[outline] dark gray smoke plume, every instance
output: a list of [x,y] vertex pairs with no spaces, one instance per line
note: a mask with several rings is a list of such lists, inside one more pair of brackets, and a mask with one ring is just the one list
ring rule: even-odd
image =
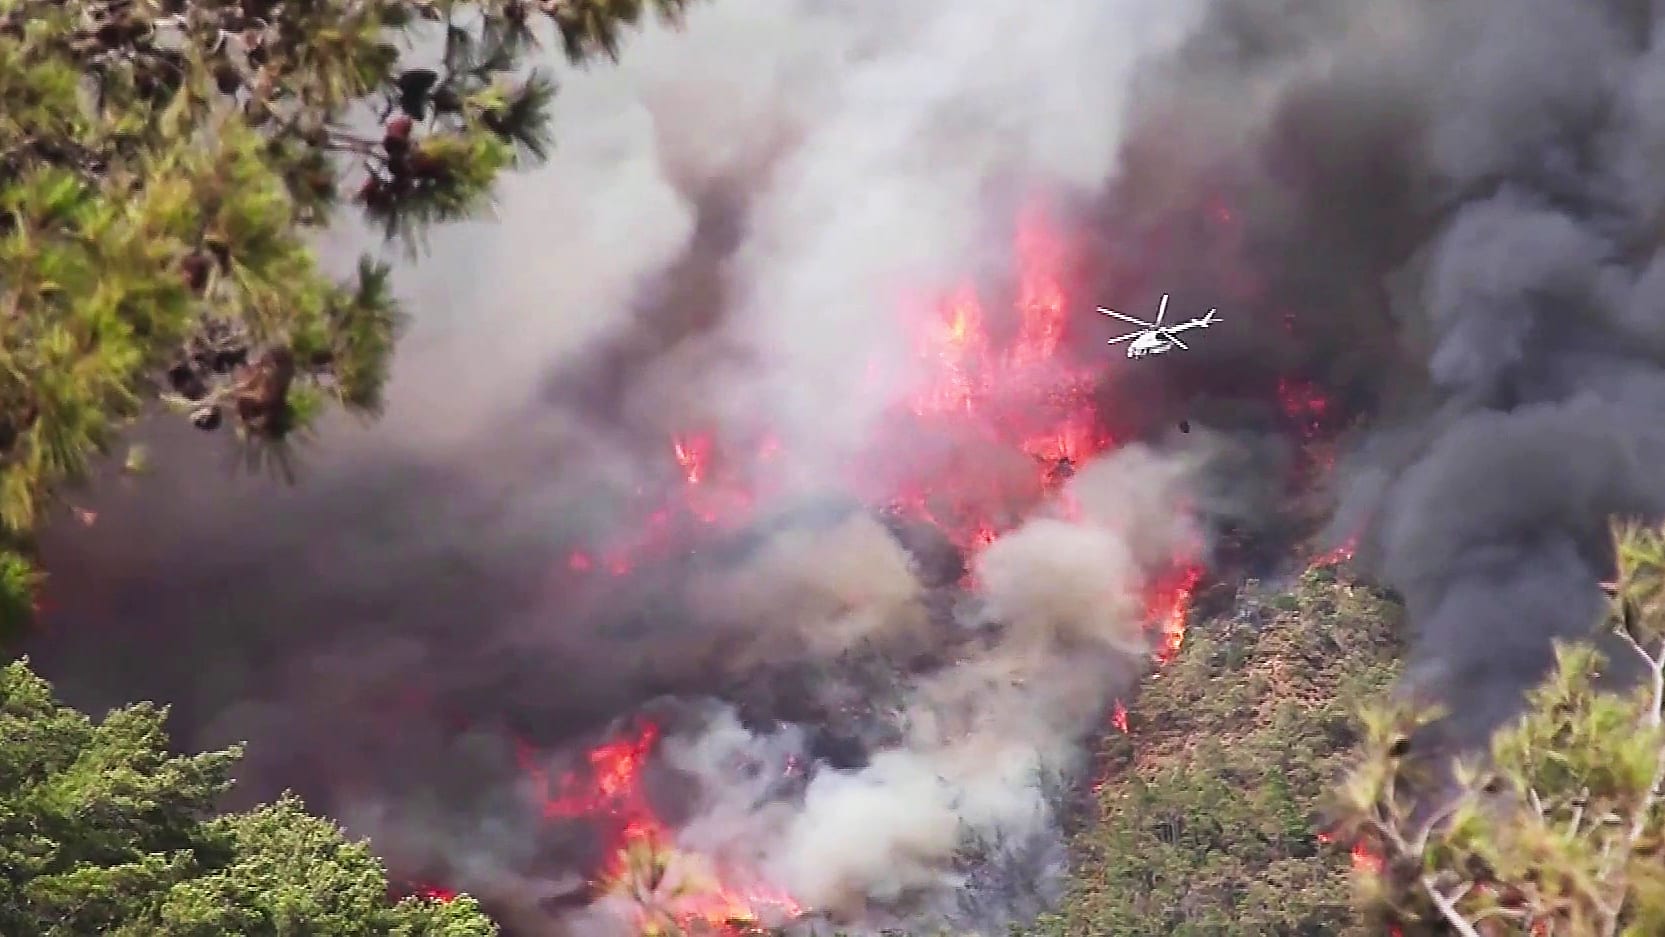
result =
[[1460,714],[1448,727],[1465,741],[1515,710],[1521,692],[1549,665],[1553,638],[1589,636],[1600,606],[1597,584],[1610,567],[1606,523],[1615,513],[1659,515],[1665,494],[1658,404],[1665,399],[1665,315],[1659,230],[1665,197],[1657,162],[1665,142],[1665,55],[1656,38],[1658,11],[1642,2],[1398,2],[1359,4],[1297,0],[1279,4],[1219,2],[1154,92],[1139,101],[1115,208],[1163,216],[1194,209],[1197,191],[1215,189],[1245,216],[1247,232],[1234,256],[1257,275],[1240,293],[1264,326],[1291,315],[1302,347],[1269,356],[1375,411],[1345,469],[1331,537],[1358,541],[1360,561],[1405,595],[1416,631],[1407,689],[1433,696]]
[[1605,523],[1611,513],[1659,514],[1665,493],[1658,405],[1665,400],[1665,312],[1658,271],[1661,189],[1655,157],[1665,139],[1657,105],[1665,61],[1656,45],[1654,15],[1643,3],[1526,2],[1388,5],[1339,45],[1312,88],[1296,95],[1285,130],[1299,128],[1311,148],[1328,149],[1329,133],[1298,118],[1329,112],[1347,127],[1352,115],[1301,103],[1338,94],[1365,115],[1389,115],[1396,139],[1377,142],[1406,159],[1388,210],[1352,216],[1351,225],[1396,240],[1375,244],[1402,343],[1421,365],[1401,380],[1423,398],[1417,414],[1361,452],[1341,525],[1370,517],[1363,548],[1387,581],[1403,591],[1418,632],[1410,681],[1461,712],[1459,731],[1479,730],[1507,714],[1548,663],[1551,638],[1588,635],[1600,605],[1596,584],[1608,568]]

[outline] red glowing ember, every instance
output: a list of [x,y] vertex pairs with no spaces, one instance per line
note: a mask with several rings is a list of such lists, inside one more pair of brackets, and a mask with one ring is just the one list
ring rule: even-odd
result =
[[1354,538],[1350,538],[1341,544],[1314,557],[1308,565],[1312,569],[1334,566],[1347,563],[1353,559],[1356,544]]
[[1123,734],[1130,734],[1128,712],[1124,703],[1118,699],[1114,703],[1111,719],[1112,725]]
[[1297,425],[1303,438],[1310,441],[1318,436],[1324,429],[1332,411],[1332,403],[1318,387],[1310,382],[1286,377],[1279,379],[1277,389],[1280,406],[1284,414]]
[[1358,842],[1353,845],[1350,852],[1352,862],[1355,872],[1368,875],[1376,875],[1382,873],[1384,866],[1384,862],[1381,856],[1374,852],[1369,846],[1362,842]]
[[[1381,855],[1362,839],[1354,842],[1349,851],[1353,871],[1357,874],[1368,875],[1378,875],[1385,869],[1385,861]],[[1330,833],[1321,832],[1316,835],[1319,842],[1325,844],[1333,843],[1335,839]]]

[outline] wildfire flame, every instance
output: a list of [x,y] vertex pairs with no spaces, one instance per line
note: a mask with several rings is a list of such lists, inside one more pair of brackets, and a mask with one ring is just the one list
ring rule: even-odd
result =
[[[521,768],[547,822],[578,819],[601,825],[610,855],[599,876],[609,891],[629,895],[638,909],[642,933],[669,932],[700,926],[707,932],[736,924],[762,921],[766,915],[785,920],[802,915],[802,909],[789,896],[734,871],[717,869],[709,860],[677,849],[674,833],[659,816],[646,793],[642,778],[662,735],[657,724],[645,720],[631,730],[597,745],[587,752],[582,765],[553,778],[528,746],[517,752]],[[667,871],[673,867],[687,873],[677,888],[664,888]]]
[[1157,582],[1149,591],[1147,599],[1148,618],[1156,622],[1158,633],[1157,659],[1159,663],[1168,663],[1183,646],[1193,594],[1204,573],[1203,567],[1195,565],[1181,567],[1173,576]]
[[1341,544],[1316,556],[1309,564],[1309,568],[1319,568],[1343,564],[1352,560],[1354,555],[1356,542],[1352,537]]
[[[949,284],[924,301],[898,304],[911,336],[912,383],[843,480],[847,490],[873,507],[936,527],[969,559],[1044,506],[1071,520],[1081,517],[1064,484],[1079,466],[1116,447],[1095,400],[1104,360],[1078,360],[1065,342],[1076,257],[1043,210],[1031,209],[1018,219],[1013,246],[1018,272],[1007,303],[977,283]],[[780,923],[803,916],[805,908],[746,869],[729,868],[678,846],[677,831],[656,812],[643,780],[655,757],[662,730],[652,721],[640,720],[588,750],[577,767],[556,774],[530,745],[517,751],[519,769],[545,823],[583,822],[601,835],[606,857],[594,879],[606,892],[630,899],[641,934],[736,932],[738,924]],[[670,491],[654,499],[640,489],[626,537],[573,549],[565,558],[566,575],[578,581],[600,575],[620,576],[688,549],[704,532],[741,530],[769,492],[759,489],[760,468],[782,456],[781,438],[765,430],[749,440],[686,427],[660,444]],[[1196,591],[1207,571],[1190,556],[1178,556],[1146,585],[1142,598],[1158,665],[1172,660],[1183,645]],[[1291,377],[1277,383],[1278,406],[1303,443],[1305,473],[1334,464],[1324,442],[1335,408],[1314,384]],[[1362,843],[1352,846],[1354,868],[1379,873],[1382,860]],[[1223,280],[1251,293],[1258,282],[1253,270],[1226,266]],[[1224,201],[1211,205],[1210,219],[1230,233],[1237,225]],[[1108,717],[1117,732],[1130,733],[1128,708],[1119,698]],[[455,892],[422,884],[414,894],[449,901]],[[1314,564],[1342,562],[1352,556],[1350,541]],[[865,386],[880,386],[877,359],[857,378]]]
[[1384,863],[1382,857],[1373,851],[1368,845],[1361,841],[1354,844],[1350,851],[1351,860],[1355,870],[1361,874],[1374,875],[1379,874],[1383,871]]
[[[985,296],[972,283],[950,287],[936,300],[902,306],[910,317],[917,381],[863,456],[852,464],[846,486],[875,505],[935,525],[967,554],[983,549],[1057,491],[1077,465],[1106,451],[1115,443],[1101,428],[1091,395],[1101,363],[1081,364],[1062,353],[1072,253],[1042,211],[1032,210],[1021,217],[1013,246],[1020,266],[1010,315],[992,316]],[[575,550],[566,558],[568,571],[583,576],[598,568],[622,576],[682,541],[690,528],[734,529],[748,522],[756,497],[746,471],[780,453],[780,439],[770,434],[734,453],[722,451],[710,433],[685,432],[671,439],[667,449],[683,483],[668,498],[646,509],[635,534],[601,551]],[[1023,456],[1032,469],[1022,478],[968,464],[1001,452]],[[919,439],[943,440],[929,455],[909,460]],[[1007,340],[996,340],[997,330],[1015,315]]]
[[[1359,838],[1349,848],[1349,855],[1353,872],[1358,875],[1370,876],[1379,875],[1385,870],[1385,861],[1382,855],[1365,840]],[[1321,832],[1316,835],[1319,843],[1328,844],[1335,842],[1335,837],[1329,833]]]
[[[1079,513],[1063,494],[1063,484],[1079,466],[1116,445],[1096,410],[1094,394],[1103,361],[1078,362],[1064,345],[1073,258],[1070,246],[1040,210],[1020,217],[1013,247],[1019,268],[1009,308],[994,305],[987,293],[969,282],[943,290],[935,300],[901,307],[909,319],[916,382],[884,422],[869,450],[853,461],[846,485],[874,507],[934,525],[970,558],[1046,503],[1068,518]],[[763,914],[788,919],[803,913],[789,897],[753,881],[743,870],[718,869],[706,858],[677,851],[674,831],[655,813],[640,780],[659,739],[659,727],[645,722],[589,751],[582,766],[552,779],[530,749],[521,752],[521,767],[548,823],[579,818],[601,826],[612,854],[599,875],[613,892],[631,895],[643,909],[643,933],[696,923],[718,928],[731,921],[757,921]],[[681,479],[668,497],[644,506],[633,535],[605,547],[572,550],[565,561],[568,574],[582,578],[603,570],[617,577],[677,549],[701,529],[735,530],[747,523],[760,496],[749,471],[781,454],[779,437],[767,434],[748,443],[688,430],[669,439],[665,456]],[[1144,598],[1159,661],[1171,659],[1183,642],[1191,598],[1205,571],[1181,556],[1150,585]],[[1126,707],[1118,701],[1111,721],[1122,732],[1128,731]],[[991,471],[985,466],[998,457],[1017,471]],[[694,871],[668,886],[671,867]]]
[[1332,402],[1313,382],[1287,377],[1278,380],[1277,393],[1281,409],[1286,416],[1296,423],[1303,439],[1310,441],[1315,440],[1325,429],[1332,412]]

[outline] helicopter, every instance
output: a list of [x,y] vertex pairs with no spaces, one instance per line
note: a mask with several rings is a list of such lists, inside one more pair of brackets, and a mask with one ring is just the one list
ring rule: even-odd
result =
[[1100,313],[1141,326],[1140,330],[1107,340],[1108,345],[1130,340],[1126,355],[1130,359],[1166,352],[1176,346],[1185,350],[1190,350],[1174,333],[1193,328],[1205,328],[1219,321],[1216,315],[1217,309],[1211,308],[1205,316],[1199,317],[1171,326],[1163,326],[1163,322],[1170,294],[1163,294],[1155,322],[1148,322],[1102,307],[1097,307]]

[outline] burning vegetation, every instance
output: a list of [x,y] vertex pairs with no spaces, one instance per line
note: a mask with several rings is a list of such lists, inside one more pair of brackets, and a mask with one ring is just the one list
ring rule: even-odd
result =
[[[1102,375],[1102,362],[1081,359],[1065,342],[1073,310],[1067,285],[1079,264],[1052,221],[1038,209],[1021,219],[1013,244],[1020,272],[1010,310],[995,310],[974,283],[950,287],[935,299],[899,304],[913,338],[911,386],[864,452],[848,466],[844,485],[872,507],[896,518],[932,525],[969,557],[1042,506],[1078,466],[1114,447],[1095,406],[1094,392]],[[683,482],[670,497],[647,504],[632,532],[599,549],[574,548],[565,564],[572,572],[625,575],[652,556],[690,548],[701,529],[738,530],[754,519],[756,508],[773,493],[760,489],[761,470],[781,455],[780,437],[764,429],[748,441],[721,440],[712,432],[689,429],[665,441],[664,450]]]
[[1383,856],[1349,834],[1326,832],[1334,779],[1355,758],[1356,709],[1388,686],[1396,674],[1403,611],[1381,591],[1350,580],[1345,567],[1317,563],[1290,581],[1241,583],[1231,607],[1196,620],[1186,645],[1119,715],[1132,734],[1108,736],[1092,819],[1077,836],[1078,876],[1058,909],[1025,933],[1032,937],[1105,934],[1158,937],[1213,927],[1232,934],[1306,933],[1353,937],[1382,937],[1387,931],[1360,923],[1350,907],[1357,887],[1383,865]]
[[[1320,853],[1387,880],[1424,861],[1394,816],[1324,841],[1298,811],[1320,760],[1288,757],[1290,737],[1328,758],[1350,742],[1334,715],[1307,698],[1273,709],[1266,686],[1338,699],[1354,677],[1323,666],[1369,650],[1340,630],[1291,627],[1367,597],[1324,577],[1359,548],[1418,621],[1410,682],[1454,703],[1450,729],[1479,744],[1549,659],[1553,639],[1586,635],[1609,557],[1592,534],[1599,514],[1659,511],[1659,473],[1643,471],[1660,402],[1658,192],[1643,167],[1658,149],[1659,60],[1642,6],[1543,0],[1530,12],[1502,3],[1400,4],[1263,19],[1233,5],[1160,4],[1122,18],[1089,1],[1028,18],[1021,4],[945,4],[909,23],[812,21],[816,41],[768,47],[831,50],[823,70],[776,68],[833,91],[758,104],[769,154],[686,146],[705,87],[650,103],[658,204],[625,226],[659,236],[592,297],[616,309],[675,257],[711,251],[739,285],[687,315],[697,351],[643,338],[644,370],[698,372],[741,344],[735,396],[756,371],[825,364],[791,420],[629,387],[650,419],[560,398],[558,417],[610,436],[592,450],[543,423],[560,454],[631,449],[628,505],[578,479],[529,507],[511,482],[497,512],[460,527],[517,527],[480,566],[536,566],[538,599],[525,600],[502,569],[461,580],[488,596],[450,617],[490,621],[477,654],[450,630],[416,628],[419,574],[381,577],[301,535],[306,552],[338,564],[359,623],[397,620],[408,646],[365,633],[284,652],[215,681],[240,697],[202,702],[197,730],[241,728],[262,705],[282,712],[263,740],[268,780],[328,773],[322,807],[368,833],[429,899],[475,894],[544,925],[649,933],[827,921],[867,932],[928,920],[992,934],[1044,904],[1060,855],[1060,791],[1081,780],[1082,741],[1112,725],[1130,785],[1111,853],[1163,853],[1190,873],[1237,840],[1281,861]],[[441,214],[477,199],[512,148],[541,156],[538,82],[500,101],[411,69],[377,140],[321,135],[287,157],[258,100],[223,156],[280,191],[273,237],[218,258],[250,276],[216,280],[194,210],[112,232],[175,245],[164,292],[116,282],[123,250],[80,236],[100,211],[35,212],[72,283],[39,276],[25,349],[78,308],[132,311],[147,342],[188,339],[202,305],[299,310],[262,326],[318,346],[205,353],[166,373],[178,396],[206,405],[228,372],[254,437],[291,437],[285,399],[308,389],[375,411],[395,319],[382,268],[364,265],[358,292],[330,287],[294,235],[322,220],[333,179],[316,171],[320,145],[376,163],[361,199],[383,221],[389,186],[468,179]],[[21,556],[48,488],[75,475],[140,399],[139,374],[158,349],[87,325],[99,392],[48,420],[55,373],[32,364],[0,425],[0,457],[19,466],[0,618],[19,621],[37,580]],[[879,263],[871,255],[984,224],[1013,181],[1100,195],[1127,223],[1073,225],[1034,207],[1013,222],[1007,275],[927,284],[894,304],[905,346],[877,348],[866,369],[782,343],[757,308],[779,304],[847,329],[931,251]],[[1253,598],[1253,576],[1279,577],[1311,526],[1301,499],[1333,471],[1336,435],[1355,405],[1335,377],[1407,388],[1341,503],[1361,532],[1311,559],[1289,609],[1199,635],[1223,599]],[[1225,313],[1220,349],[1121,374],[1069,310],[1161,292],[1168,277],[1195,272]],[[1459,930],[1501,917],[1547,928],[1569,911],[1538,874],[1506,892],[1461,879],[1507,868],[1436,868],[1412,889]],[[1130,935],[1205,905],[1260,926],[1268,901],[1218,866],[1096,931]],[[870,431],[812,484],[842,499],[830,520],[796,514],[805,435],[840,394],[888,406],[827,421]],[[1635,815],[1626,835],[1584,855],[1647,848],[1665,761],[1603,745],[1584,751],[1593,772],[1648,757],[1649,776],[1605,794]],[[1247,511],[1205,472],[1199,450],[1273,448],[1284,488]],[[1585,830],[1587,793],[1560,804],[1519,783],[1531,852]],[[368,732],[359,702],[399,698],[394,716],[436,747]],[[474,68],[447,23],[445,70],[474,82],[514,57],[503,45]],[[412,132],[431,103],[458,159],[447,174]],[[732,184],[744,233],[708,237],[706,199]],[[1130,741],[1147,726],[1187,774],[1153,772]],[[1575,907],[1616,933],[1624,899],[1601,888]],[[571,59],[618,48],[612,26],[586,38],[557,22]],[[304,622],[319,608],[238,597],[222,606]],[[1215,823],[1258,768],[1264,813]],[[575,190],[631,191],[576,160],[557,174]],[[97,189],[122,167],[76,157],[68,189]],[[111,42],[155,59],[157,30],[116,23]],[[229,55],[264,55],[260,31],[209,30]],[[1600,665],[1563,654],[1558,671],[1582,700]],[[1216,419],[1197,398],[1246,400],[1272,418]],[[1285,327],[1260,350],[1228,325],[1237,317]],[[406,816],[386,775],[411,771],[423,805]],[[1620,630],[1659,688],[1665,653]],[[466,536],[423,556],[422,573],[471,554]],[[193,565],[183,602],[208,609],[212,575]],[[46,461],[22,457],[63,426],[84,428]],[[65,148],[23,149],[24,168],[63,169]],[[1128,894],[1155,892],[1148,867],[1114,870]],[[206,167],[175,180],[186,195],[222,188]],[[438,777],[471,758],[510,780]],[[295,285],[293,302],[241,295],[259,283]],[[541,253],[609,261],[553,236]],[[946,78],[923,92],[895,79],[927,69]],[[1653,745],[1665,700],[1637,712]],[[1561,706],[1540,714],[1544,738],[1562,738]],[[544,443],[516,439],[492,455],[518,459]],[[1326,894],[1298,930],[1328,927]],[[1132,692],[1147,668],[1163,668],[1148,698]],[[1189,803],[1161,803],[1164,788],[1201,793]],[[939,44],[987,51],[988,58],[945,56]],[[578,488],[586,510],[556,522]],[[216,74],[225,95],[253,85]],[[563,694],[604,713],[563,710]]]
[[[983,625],[961,626],[967,601],[1012,585],[983,582],[984,555],[1010,535],[1042,522],[1090,529],[1121,510],[1101,496],[1087,505],[1073,482],[1084,469],[1132,442],[1109,429],[1129,423],[1102,409],[1117,399],[1106,391],[1107,361],[1095,336],[1075,336],[1085,266],[1062,227],[1043,210],[1031,209],[1014,226],[1015,278],[1005,288],[970,282],[946,287],[932,299],[897,304],[911,341],[907,384],[862,451],[847,463],[841,485],[912,552],[911,562],[949,608],[928,664],[880,658],[872,666],[896,673],[863,702],[846,701],[809,718],[833,727],[850,719],[850,706],[869,711],[846,730],[860,753],[831,759],[812,742],[758,761],[757,770],[776,775],[766,797],[803,800],[819,776],[866,770],[896,745],[925,745],[941,757],[979,737],[978,722],[1013,718],[1001,711],[1003,695],[1049,693],[1024,687],[1057,672],[1011,657],[1023,643]],[[617,722],[577,757],[524,740],[517,742],[518,788],[544,827],[584,827],[594,845],[580,871],[584,884],[562,897],[561,906],[601,910],[610,925],[641,933],[721,933],[815,918],[845,925],[909,920],[907,911],[877,911],[869,896],[799,895],[782,883],[767,850],[687,834],[700,809],[654,778],[689,773],[667,765],[666,740],[684,731],[648,707]],[[570,547],[556,574],[570,594],[609,593],[754,530],[780,496],[771,468],[792,455],[771,426],[740,434],[690,426],[665,438],[659,452],[673,483],[661,495],[644,485],[615,535]],[[1090,565],[1079,571],[1097,611],[1143,620],[1142,657],[1159,667],[1181,651],[1198,590],[1211,580],[1200,531],[1188,532],[1184,498],[1162,508],[1180,519],[1155,556],[1137,560],[1134,579],[1108,570],[1100,586]],[[1304,455],[1306,485],[1329,464],[1323,449],[1337,429],[1332,406],[1315,384],[1283,378],[1267,394]],[[872,729],[873,712],[947,698],[993,711],[926,743],[905,738],[918,727]],[[1128,732],[1128,704],[1097,686],[1085,695],[1089,724]],[[1043,627],[1067,648],[1093,633],[1051,621]],[[1127,685],[1140,666],[1117,664],[1097,683]],[[1049,601],[1007,601],[1003,613],[1025,617]],[[1087,657],[1060,664],[1093,673],[1091,644],[1081,647]],[[903,893],[876,901],[899,908],[914,900]],[[789,839],[796,829],[788,821],[765,835]],[[423,895],[449,894],[450,884],[421,886]],[[914,701],[884,701],[895,691]],[[1051,713],[1058,702],[1031,703]],[[932,564],[949,572],[927,577]],[[865,379],[878,380],[876,360]]]

